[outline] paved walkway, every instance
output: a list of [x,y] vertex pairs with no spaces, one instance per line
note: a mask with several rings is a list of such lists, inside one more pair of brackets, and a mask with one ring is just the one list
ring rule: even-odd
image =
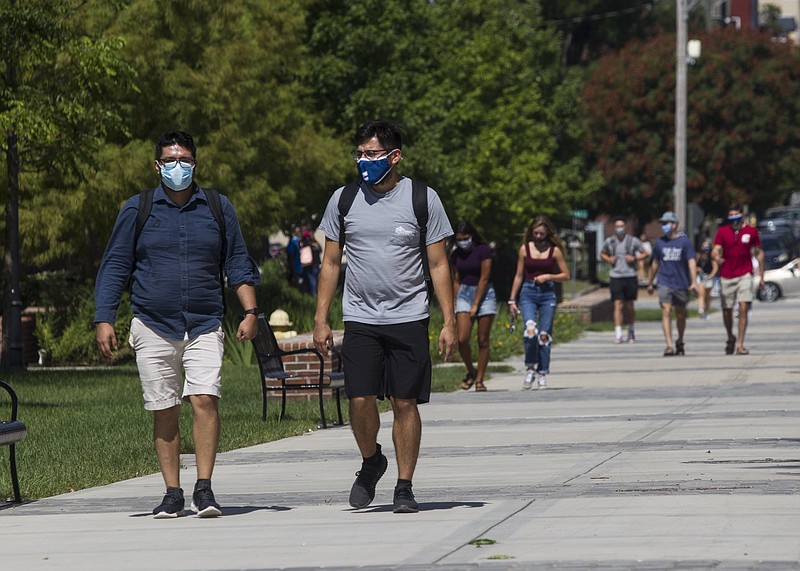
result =
[[[773,304],[756,304],[748,341],[751,356],[725,356],[721,315],[689,322],[685,357],[664,358],[659,323],[639,324],[637,345],[614,346],[611,333],[588,333],[580,340],[554,348],[550,389],[521,392],[522,373],[495,375],[487,393],[438,394],[421,409],[424,421],[423,447],[415,481],[420,514],[392,514],[391,495],[396,472],[390,439],[391,416],[383,415],[381,437],[391,461],[372,507],[353,511],[346,502],[358,460],[349,428],[341,427],[222,454],[215,475],[215,489],[226,514],[217,519],[152,520],[148,511],[163,493],[160,475],[144,477],[0,510],[0,568],[4,571],[51,569],[126,569],[215,570],[288,568],[441,570],[592,569],[779,569],[800,568],[800,452],[797,445],[800,410],[800,300],[782,300]],[[194,479],[189,465],[186,481]]]

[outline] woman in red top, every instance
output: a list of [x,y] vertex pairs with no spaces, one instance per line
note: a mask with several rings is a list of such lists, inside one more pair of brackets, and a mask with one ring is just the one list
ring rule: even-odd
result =
[[524,338],[526,374],[522,387],[525,391],[532,388],[535,375],[538,371],[538,388],[547,387],[546,376],[549,372],[552,331],[557,304],[555,281],[565,282],[570,278],[562,245],[550,220],[544,216],[536,216],[526,230],[523,245],[519,248],[518,262],[509,300],[512,318],[521,313],[525,322]]

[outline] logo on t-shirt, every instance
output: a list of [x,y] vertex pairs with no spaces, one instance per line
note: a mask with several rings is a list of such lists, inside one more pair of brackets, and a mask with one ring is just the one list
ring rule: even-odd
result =
[[408,230],[402,227],[403,226],[398,226],[395,230],[394,234],[396,235],[394,236],[402,236],[406,237],[413,236],[414,234],[413,230]]
[[751,235],[749,234],[743,234],[741,239],[743,244],[744,242],[745,244],[750,243],[751,239]]

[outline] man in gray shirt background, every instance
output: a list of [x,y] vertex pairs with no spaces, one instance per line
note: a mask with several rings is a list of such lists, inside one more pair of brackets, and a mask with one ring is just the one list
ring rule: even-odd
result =
[[625,314],[627,314],[627,343],[635,343],[635,310],[634,303],[638,296],[637,262],[646,259],[648,255],[639,239],[626,231],[626,218],[618,215],[614,220],[614,235],[606,239],[601,250],[601,258],[612,266],[609,275],[609,286],[614,307],[615,343],[621,344],[625,341],[623,337],[622,330]]
[[[431,366],[429,350],[429,306],[428,289],[424,276],[419,224],[412,205],[412,181],[396,172],[402,153],[402,138],[399,126],[389,121],[371,121],[356,129],[354,155],[362,181],[344,220],[344,229],[340,228],[339,203],[344,187],[334,192],[319,226],[327,238],[319,277],[314,339],[316,348],[325,353],[334,343],[328,320],[330,305],[337,288],[342,259],[339,234],[344,231],[347,259],[343,298],[344,340],[342,350],[351,426],[362,457],[362,466],[352,487],[349,502],[353,508],[366,508],[374,499],[376,485],[389,465],[377,441],[380,422],[376,399],[390,397],[394,416],[392,435],[398,466],[398,478],[394,493],[394,513],[415,513],[419,508],[412,491],[412,479],[419,453],[422,426],[417,405],[429,401],[431,382]],[[451,275],[444,240],[454,233],[436,191],[427,188],[428,215],[426,249],[430,276],[445,320],[439,336],[439,350],[447,358],[453,353],[457,343]]]

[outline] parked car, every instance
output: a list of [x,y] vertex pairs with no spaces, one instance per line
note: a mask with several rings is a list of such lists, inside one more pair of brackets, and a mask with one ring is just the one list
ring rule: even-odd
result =
[[791,227],[795,238],[800,239],[800,207],[794,206],[783,206],[779,207],[774,207],[766,210],[761,220],[762,222],[772,220],[777,224],[779,220],[785,220]]
[[758,299],[765,302],[773,302],[782,297],[793,296],[800,295],[800,269],[798,266],[800,263],[800,258],[797,258],[779,268],[765,271],[764,276],[765,285],[758,292]]
[[779,268],[791,260],[798,256],[798,242],[790,232],[765,232],[761,234],[762,248],[764,252],[764,262],[765,270],[770,270]]

